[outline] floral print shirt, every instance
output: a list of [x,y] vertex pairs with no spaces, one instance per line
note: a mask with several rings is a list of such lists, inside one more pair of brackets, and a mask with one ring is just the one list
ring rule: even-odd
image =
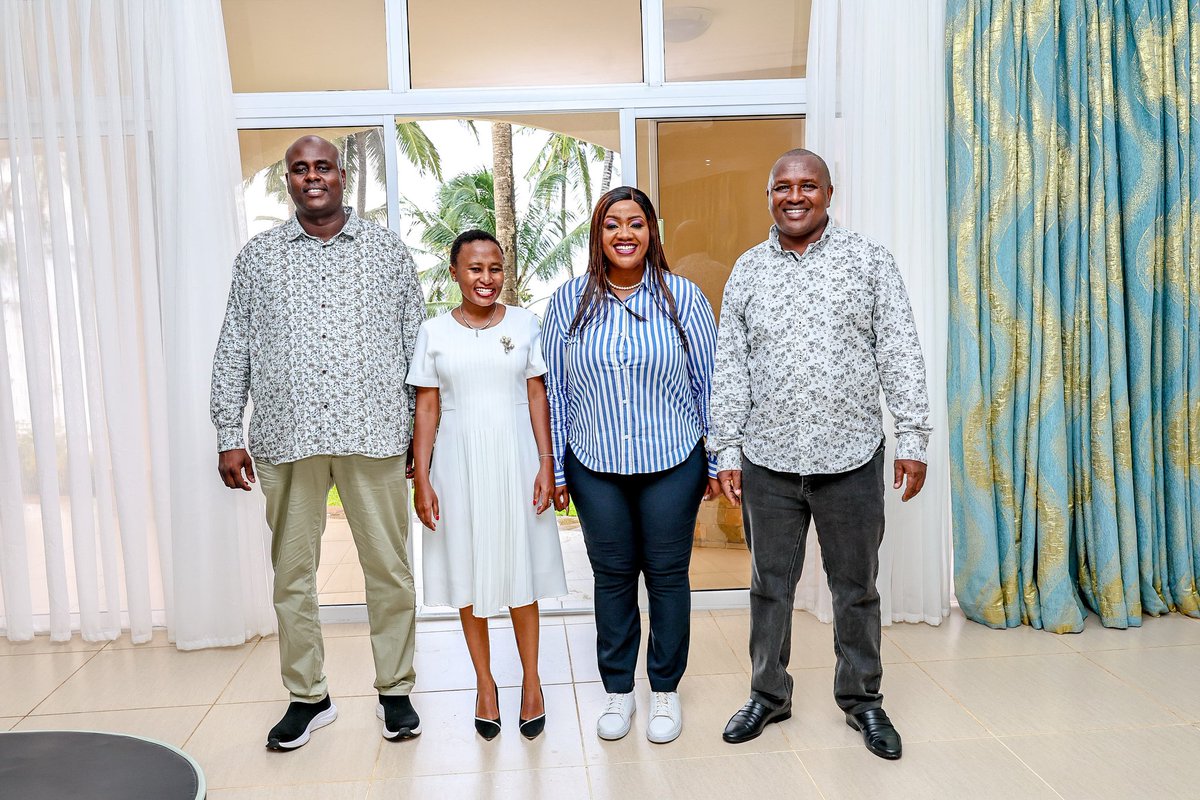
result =
[[713,385],[713,423],[709,447],[717,452],[718,469],[741,469],[741,457],[768,469],[799,474],[826,474],[848,471],[868,462],[884,438],[880,389],[895,420],[896,458],[924,461],[930,429],[924,361],[903,279],[890,251],[867,238],[830,222],[821,237],[802,254],[781,248],[775,226],[768,240],[740,256],[724,289]]
[[415,397],[405,380],[421,323],[426,319],[422,292],[411,256],[396,233],[360,218],[348,207],[344,229],[325,242],[306,233],[296,219],[253,237],[236,258],[226,315],[214,359],[210,408],[220,451],[244,447],[243,418],[248,397],[253,405],[249,429],[249,449],[253,457],[275,465],[315,455],[361,455],[380,458],[404,454],[409,444]]

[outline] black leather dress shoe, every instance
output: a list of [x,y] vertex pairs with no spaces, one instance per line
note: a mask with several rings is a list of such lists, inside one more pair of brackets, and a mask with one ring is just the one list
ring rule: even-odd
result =
[[846,721],[849,727],[862,732],[867,749],[879,757],[891,760],[900,759],[902,752],[901,737],[882,708],[865,710],[857,714],[846,713]]
[[769,723],[784,721],[792,716],[790,702],[777,709],[771,709],[758,701],[751,699],[737,712],[731,717],[723,732],[724,741],[735,744],[746,742],[758,737]]

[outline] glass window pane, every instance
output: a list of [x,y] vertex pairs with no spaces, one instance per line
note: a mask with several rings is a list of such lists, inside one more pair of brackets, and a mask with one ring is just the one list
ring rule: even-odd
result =
[[341,150],[347,178],[343,204],[353,207],[359,215],[386,226],[388,222],[386,203],[383,130],[379,127],[239,130],[243,185],[243,201],[248,233],[252,236],[289,219],[295,211],[285,184],[286,169],[282,159],[288,147],[301,136],[315,134],[332,142]]
[[[233,90],[237,92],[271,92],[388,89],[385,0],[340,0],[335,4],[320,0],[221,0]],[[321,55],[315,56],[304,52],[314,48],[320,49]]]
[[697,0],[664,0],[665,67],[667,81],[679,81],[801,78],[805,76],[811,0],[704,0],[704,5],[695,5]]
[[612,0],[600,7],[591,3],[556,0],[455,0],[408,0],[412,88],[441,88],[573,85],[642,82],[640,3],[636,0]]

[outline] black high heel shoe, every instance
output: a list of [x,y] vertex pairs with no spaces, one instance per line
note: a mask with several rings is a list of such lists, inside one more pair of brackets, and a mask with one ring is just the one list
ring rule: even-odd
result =
[[[528,719],[519,718],[519,731],[527,740],[532,740],[538,737],[543,731],[545,727],[546,716],[544,709],[541,715]],[[544,694],[539,686],[539,693],[542,697],[543,710],[545,707]],[[522,694],[521,704],[523,708],[524,691]]]
[[[494,719],[488,719],[474,716],[474,726],[478,734],[487,741],[494,739],[501,731],[501,721],[499,716]],[[496,704],[498,709],[498,686],[496,689]]]

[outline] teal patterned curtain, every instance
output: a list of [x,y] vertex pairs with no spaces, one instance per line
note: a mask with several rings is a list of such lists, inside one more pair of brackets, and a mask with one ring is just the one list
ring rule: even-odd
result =
[[956,594],[967,617],[994,627],[1028,624],[1058,632],[1079,631],[1088,608],[1108,627],[1137,626],[1142,615],[1177,611],[1199,617],[1200,533],[1200,0],[949,0],[947,17],[950,300],[949,382]]

